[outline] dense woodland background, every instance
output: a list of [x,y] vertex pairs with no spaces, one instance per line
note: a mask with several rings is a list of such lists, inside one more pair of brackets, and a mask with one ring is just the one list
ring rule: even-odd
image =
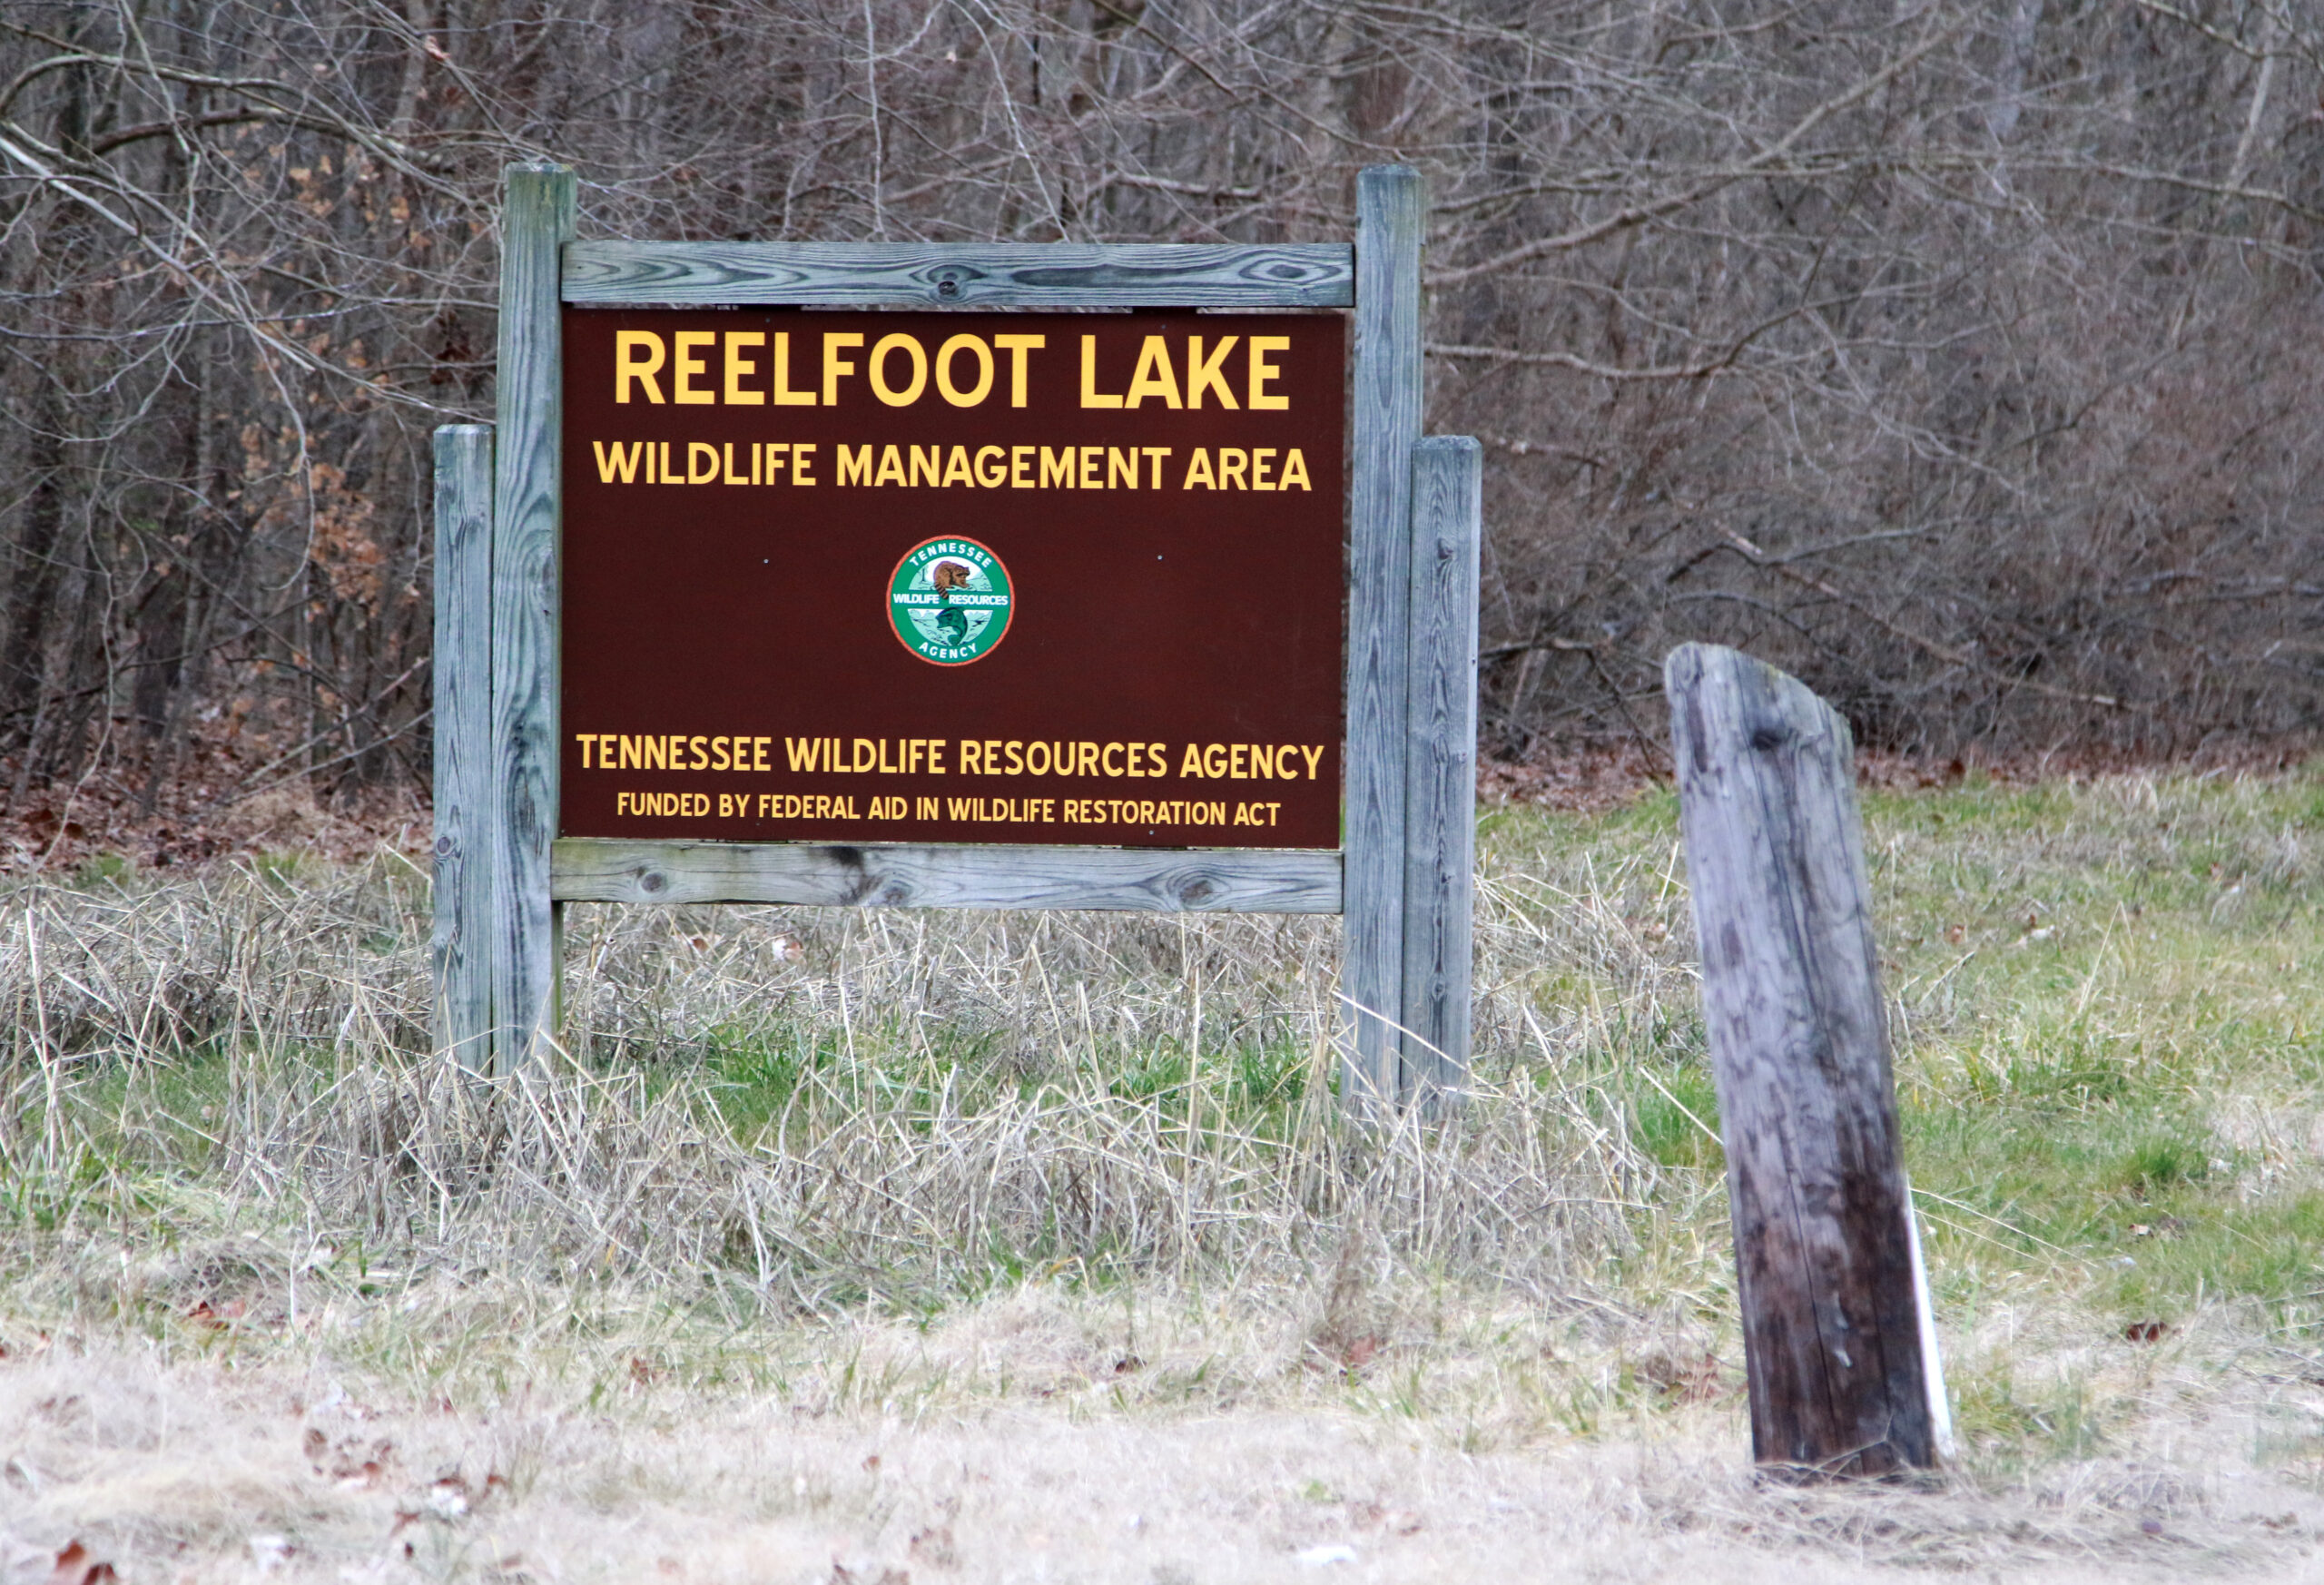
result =
[[497,172],[509,158],[554,156],[581,174],[584,234],[793,239],[1305,241],[1345,238],[1361,166],[1409,161],[1432,175],[1429,427],[1488,445],[1484,703],[1488,750],[1511,758],[1656,734],[1659,657],[1685,637],[1738,643],[1797,671],[1848,711],[1867,743],[1915,753],[2178,754],[2306,743],[2324,718],[2324,22],[2305,0],[1502,0],[1354,5],[1288,0],[161,0],[4,3],[0,44],[0,813],[60,822],[60,790],[185,824],[284,783],[342,801],[426,783],[429,604],[428,431],[491,412]]

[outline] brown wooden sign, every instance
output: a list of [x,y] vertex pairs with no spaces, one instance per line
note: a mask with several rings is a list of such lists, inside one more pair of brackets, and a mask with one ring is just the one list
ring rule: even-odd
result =
[[1340,314],[1072,314],[589,309],[565,308],[560,835],[605,838],[1332,849],[1340,846],[1345,344]]
[[567,902],[1344,913],[1344,1103],[1364,1112],[1433,1105],[1460,1090],[1468,1045],[1480,458],[1473,440],[1422,437],[1422,177],[1399,166],[1358,174],[1353,241],[1028,243],[675,241],[576,236],[577,181],[565,167],[525,162],[505,172],[494,426],[447,426],[436,434],[435,953],[439,1039],[457,1060],[505,1072],[547,1060],[560,1025],[561,911]]

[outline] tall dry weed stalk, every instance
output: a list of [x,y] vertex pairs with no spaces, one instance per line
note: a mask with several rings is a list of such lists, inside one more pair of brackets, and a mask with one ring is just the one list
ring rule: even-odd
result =
[[1582,1034],[1531,1008],[1543,948],[1602,960],[1630,934],[1617,901],[1507,880],[1486,890],[1480,1075],[1452,1121],[1352,1133],[1334,1112],[1335,922],[1247,919],[575,909],[568,935],[571,1046],[551,1067],[496,1082],[459,1072],[428,1047],[426,879],[390,853],[358,867],[231,865],[178,880],[21,884],[0,900],[0,995],[15,1009],[0,1146],[18,1236],[83,1226],[182,1237],[283,1228],[399,1259],[576,1278],[599,1274],[694,1281],[793,1310],[870,1300],[915,1308],[1041,1268],[1228,1285],[1312,1277],[1356,1239],[1381,1258],[1518,1286],[1544,1299],[1573,1289],[1625,1234],[1644,1164],[1572,1059]]

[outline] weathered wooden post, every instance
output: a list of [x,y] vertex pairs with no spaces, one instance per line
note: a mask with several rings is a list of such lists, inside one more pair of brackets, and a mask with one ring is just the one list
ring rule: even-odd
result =
[[480,1070],[489,1065],[491,1028],[489,808],[492,768],[485,750],[490,729],[490,607],[493,435],[487,426],[463,425],[438,428],[434,438],[435,615],[433,658],[433,957],[436,987],[435,1044],[463,1068]]
[[1351,462],[1343,992],[1349,1001],[1351,1047],[1342,1078],[1342,1107],[1358,1117],[1391,1111],[1407,1096],[1403,1064],[1406,775],[1413,456],[1422,426],[1421,251],[1427,213],[1426,178],[1409,167],[1387,166],[1363,170],[1358,178],[1353,448]]
[[1402,1102],[1434,1111],[1465,1087],[1471,1039],[1472,922],[1474,883],[1476,697],[1482,515],[1482,450],[1472,437],[1436,437],[1419,441],[1413,452],[1403,924]]
[[1911,1230],[1853,776],[1853,743],[1846,724],[1797,680],[1728,648],[1687,644],[1668,656],[1665,670],[1709,1042],[1728,1165],[1755,1453],[1758,1462],[1866,1477],[1935,1464],[1938,1450],[1916,1302]]
[[496,483],[492,527],[492,799],[487,832],[491,885],[494,1066],[504,1076],[545,1058],[545,1043],[557,1033],[562,909],[551,897],[551,850],[558,812],[558,650],[562,418],[560,346],[561,248],[575,234],[576,182],[568,168],[546,164],[513,164],[505,172],[497,390]]

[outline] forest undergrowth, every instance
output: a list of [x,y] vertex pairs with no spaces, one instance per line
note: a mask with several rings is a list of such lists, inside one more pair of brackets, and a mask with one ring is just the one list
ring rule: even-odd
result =
[[[98,859],[0,896],[0,995],[11,1010],[0,1125],[0,1445],[26,1569],[84,1532],[134,1578],[610,1578],[670,1559],[703,1578],[1020,1577],[1037,1535],[1098,1579],[1248,1578],[1337,1545],[1387,1579],[1590,1514],[1587,1542],[1649,1578],[1637,1548],[1717,1546],[1768,1569],[1940,1566],[2155,1573],[2297,1567],[2324,1528],[2324,953],[2316,891],[2324,777],[2147,776],[1866,795],[1905,1131],[1963,1448],[1933,1490],[1804,1491],[1748,1482],[1732,1265],[1674,799],[1658,791],[1595,815],[1491,808],[1481,831],[1476,1081],[1456,1117],[1367,1135],[1336,1121],[1335,920],[578,907],[567,915],[569,1048],[549,1070],[491,1083],[428,1051],[427,876],[394,852],[352,865],[288,854],[159,874]],[[1162,1480],[1147,1507],[1221,1530],[1211,1568],[1162,1560],[985,1502],[987,1545],[972,1547],[978,1460],[1051,1462],[1061,1483],[1176,1457],[1223,1488]],[[715,1518],[792,1538],[722,1572],[664,1534]],[[244,1419],[235,1478],[186,1481],[182,1437]],[[631,1539],[584,1548],[589,1523]]]

